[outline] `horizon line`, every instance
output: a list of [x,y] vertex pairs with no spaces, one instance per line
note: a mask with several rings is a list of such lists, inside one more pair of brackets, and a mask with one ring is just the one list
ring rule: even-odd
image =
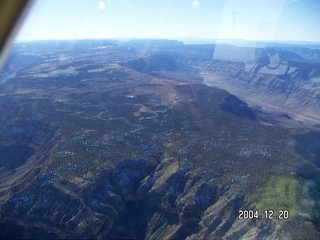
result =
[[241,39],[219,38],[215,39],[205,38],[187,37],[171,38],[149,37],[151,38],[135,37],[122,37],[120,38],[68,38],[54,39],[56,38],[49,39],[51,38],[45,39],[16,39],[12,42],[15,43],[28,42],[61,41],[95,41],[102,40],[119,41],[142,40],[146,41],[151,40],[162,40],[179,41],[185,44],[189,44],[185,42],[195,41],[191,44],[197,44],[201,43],[202,40],[204,42],[201,44],[210,44],[209,42],[213,42],[211,44],[213,44],[217,42],[218,41],[234,42],[261,43],[282,43],[303,44],[301,43],[308,44],[313,44],[320,45],[320,41],[300,40],[255,40]]

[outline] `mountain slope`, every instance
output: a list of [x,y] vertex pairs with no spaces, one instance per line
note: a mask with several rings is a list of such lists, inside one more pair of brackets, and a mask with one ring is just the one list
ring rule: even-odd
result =
[[[35,64],[32,68],[23,69],[1,86],[3,107],[1,111],[1,150],[1,159],[21,159],[20,163],[1,161],[0,176],[3,181],[0,186],[1,208],[0,226],[2,238],[125,238],[154,239],[173,238],[184,239],[262,237],[271,239],[283,237],[311,238],[320,237],[317,222],[317,210],[310,204],[318,198],[315,184],[319,171],[317,160],[308,155],[301,139],[314,129],[286,127],[267,121],[265,113],[250,106],[227,91],[218,88],[160,77],[137,71],[125,65],[115,63],[114,58],[121,62],[139,57],[125,48],[117,46],[70,53],[50,50],[44,63]],[[239,219],[239,209],[251,209],[263,216],[265,209],[273,209],[276,215],[284,206],[291,212],[288,220],[252,219]],[[4,150],[11,149],[14,153],[17,146],[27,151],[23,159]],[[318,155],[318,145],[314,143],[309,151]],[[314,192],[305,191],[305,184]],[[313,176],[306,174],[313,168]],[[313,139],[317,139],[318,134],[314,132]]]

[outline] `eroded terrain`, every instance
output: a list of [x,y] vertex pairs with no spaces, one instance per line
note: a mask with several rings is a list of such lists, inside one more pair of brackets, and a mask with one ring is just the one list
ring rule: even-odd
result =
[[[273,111],[249,105],[226,90],[205,85],[202,81],[214,83],[210,79],[225,76],[227,83],[238,70],[242,79],[249,79],[252,75],[239,67],[236,63],[210,59],[210,54],[206,56],[208,46],[186,46],[176,42],[168,42],[150,49],[141,55],[140,49],[108,41],[89,44],[85,42],[76,43],[70,51],[68,43],[29,43],[17,45],[3,70],[0,88],[1,117],[0,128],[0,191],[1,215],[0,219],[1,237],[12,238],[75,238],[202,239],[222,237],[226,239],[245,238],[319,238],[319,201],[320,133],[314,122],[317,116],[310,121],[298,121],[284,110]],[[259,212],[262,217],[265,210],[273,209],[276,217],[279,209],[289,210],[289,219],[238,219],[239,209],[251,209]],[[256,77],[271,78],[260,71]],[[204,65],[209,78],[203,78]]]

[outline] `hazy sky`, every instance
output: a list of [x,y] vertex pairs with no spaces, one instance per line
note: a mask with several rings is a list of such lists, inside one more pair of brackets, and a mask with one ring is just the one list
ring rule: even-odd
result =
[[19,33],[17,39],[22,40],[47,39],[109,38],[161,38],[178,39],[185,38],[228,39],[265,40],[281,40],[314,41],[320,42],[320,0],[314,0],[191,0],[81,0],[37,0]]

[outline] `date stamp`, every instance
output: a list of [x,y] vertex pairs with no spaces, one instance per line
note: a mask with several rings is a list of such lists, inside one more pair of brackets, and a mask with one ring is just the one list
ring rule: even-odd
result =
[[273,219],[285,220],[289,219],[289,211],[287,210],[280,210],[276,211],[269,209],[271,210],[265,210],[262,212],[257,211],[259,210],[248,210],[240,209],[238,212],[238,219],[261,219],[275,220]]

